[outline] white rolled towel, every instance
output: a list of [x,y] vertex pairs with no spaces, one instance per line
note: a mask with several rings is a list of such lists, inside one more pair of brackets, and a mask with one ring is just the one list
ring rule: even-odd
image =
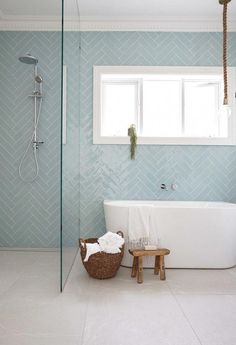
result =
[[86,243],[86,255],[84,261],[85,262],[87,262],[88,261],[90,256],[97,253],[97,252],[101,252],[101,249],[98,243]]
[[102,251],[113,254],[122,252],[121,251],[120,248],[122,247],[124,243],[124,239],[119,235],[115,233],[111,232],[107,232],[107,233],[98,239],[98,242]]

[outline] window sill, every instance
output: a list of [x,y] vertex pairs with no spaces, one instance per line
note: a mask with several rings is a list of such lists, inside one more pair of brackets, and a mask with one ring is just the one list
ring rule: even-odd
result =
[[[152,137],[138,137],[137,145],[203,145],[214,146],[214,145],[218,146],[222,145],[223,146],[232,146],[236,145],[235,139],[231,138],[184,138],[174,137],[170,138],[162,137],[164,138]],[[130,141],[129,137],[103,137],[93,137],[93,144],[122,145],[129,145]]]

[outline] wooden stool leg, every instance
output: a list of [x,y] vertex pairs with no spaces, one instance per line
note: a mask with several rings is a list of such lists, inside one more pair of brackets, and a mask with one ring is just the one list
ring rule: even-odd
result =
[[155,261],[154,274],[158,275],[160,270],[160,256],[156,256],[155,259]]
[[160,256],[160,280],[164,280],[166,279],[165,270],[164,256]]
[[137,282],[139,283],[143,283],[143,260],[142,256],[139,256],[138,259],[138,271]]
[[132,268],[131,277],[136,277],[137,273],[138,263],[138,257],[135,257],[134,255],[133,260],[133,264]]

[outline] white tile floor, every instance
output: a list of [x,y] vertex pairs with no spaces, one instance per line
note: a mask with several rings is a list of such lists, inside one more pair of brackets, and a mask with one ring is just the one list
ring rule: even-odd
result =
[[164,283],[156,277],[151,270],[144,270],[144,284],[138,285],[135,280],[130,278],[130,269],[121,268],[116,278],[104,281],[100,281],[89,278],[80,263],[78,256],[63,294],[58,291],[59,268],[58,253],[0,252],[0,345],[150,345],[236,345],[236,268],[228,270],[167,270],[167,279]]

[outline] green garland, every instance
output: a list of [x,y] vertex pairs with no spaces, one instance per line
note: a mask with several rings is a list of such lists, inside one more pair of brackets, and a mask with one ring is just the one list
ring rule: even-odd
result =
[[128,134],[130,137],[130,150],[131,160],[135,160],[136,149],[137,145],[137,135],[135,125],[131,125],[129,129],[128,130]]

